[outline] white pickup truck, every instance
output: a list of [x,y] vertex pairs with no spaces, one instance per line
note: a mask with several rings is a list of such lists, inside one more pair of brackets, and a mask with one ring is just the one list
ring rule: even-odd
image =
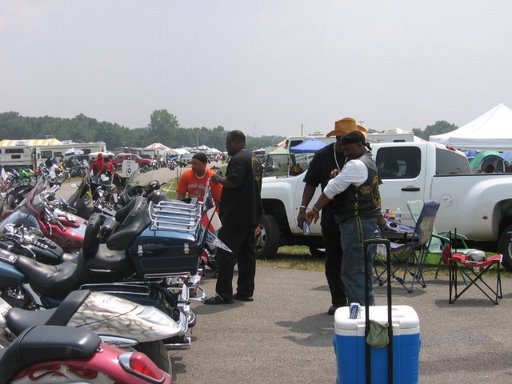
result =
[[[465,234],[470,240],[477,242],[479,247],[492,251],[498,251],[504,255],[503,264],[507,270],[512,270],[512,249],[508,232],[512,232],[512,174],[496,173],[472,174],[467,160],[464,154],[440,144],[428,142],[374,143],[371,149],[383,182],[380,188],[383,209],[388,208],[392,210],[401,209],[403,223],[414,225],[407,208],[407,200],[435,200],[440,202],[440,208],[437,215],[435,224],[438,231],[455,231]],[[308,244],[313,253],[322,244],[320,224],[312,224],[311,234],[306,236],[298,226],[296,219],[301,201],[304,185],[303,174],[293,177],[267,177],[263,179],[262,196],[264,212],[260,227],[261,235],[257,244],[257,252],[259,257],[270,257],[275,256],[278,246],[288,244]],[[318,187],[310,205],[316,200],[321,191]],[[386,172],[384,167],[392,168],[391,172]]]

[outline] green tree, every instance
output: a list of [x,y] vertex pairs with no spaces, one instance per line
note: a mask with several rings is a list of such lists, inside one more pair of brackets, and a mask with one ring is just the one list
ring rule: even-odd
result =
[[436,135],[445,133],[450,132],[456,130],[458,126],[449,123],[443,120],[444,121],[438,121],[434,124],[428,126],[423,130],[416,128],[413,129],[413,133],[417,136],[422,138],[428,140],[431,135]]
[[170,113],[165,109],[153,111],[150,117],[149,130],[149,135],[153,142],[155,141],[160,142],[166,145],[171,144],[174,139],[176,135],[176,131],[179,127],[179,123],[176,116]]

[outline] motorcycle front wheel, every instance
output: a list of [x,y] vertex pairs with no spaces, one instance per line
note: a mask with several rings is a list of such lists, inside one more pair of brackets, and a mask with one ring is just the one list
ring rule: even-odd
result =
[[151,342],[146,342],[137,344],[133,348],[140,352],[145,354],[161,369],[166,373],[170,373],[171,364],[166,346],[164,345],[162,341],[153,341]]

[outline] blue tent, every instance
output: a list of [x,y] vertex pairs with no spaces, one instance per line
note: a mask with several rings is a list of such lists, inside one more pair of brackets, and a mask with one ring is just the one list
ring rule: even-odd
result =
[[327,143],[318,139],[310,138],[295,146],[290,148],[290,152],[293,153],[313,153],[321,149],[327,145]]

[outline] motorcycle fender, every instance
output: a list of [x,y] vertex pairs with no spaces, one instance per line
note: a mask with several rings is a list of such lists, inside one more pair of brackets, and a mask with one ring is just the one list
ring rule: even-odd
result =
[[182,330],[178,324],[168,315],[154,307],[140,305],[131,301],[115,296],[99,292],[92,292],[69,321],[68,326],[80,327],[84,327],[100,335],[116,335],[136,340],[142,342],[161,340],[181,334]]

